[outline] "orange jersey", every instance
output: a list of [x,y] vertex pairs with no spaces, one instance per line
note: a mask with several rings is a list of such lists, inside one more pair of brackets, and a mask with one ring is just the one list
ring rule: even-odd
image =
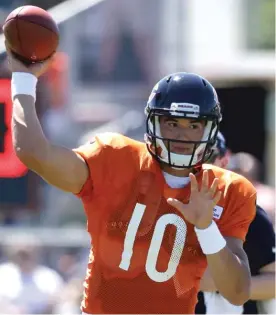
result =
[[[82,200],[87,217],[89,232],[92,238],[91,248],[82,307],[83,312],[93,314],[99,313],[158,314],[185,314],[194,312],[200,280],[206,268],[206,259],[197,240],[194,228],[178,211],[167,204],[167,198],[174,197],[185,203],[189,203],[190,185],[180,189],[172,189],[166,183],[159,165],[148,152],[145,144],[117,134],[107,133],[96,137],[94,142],[83,146],[76,150],[85,160],[90,170],[90,176],[79,195]],[[222,234],[244,240],[249,226],[255,215],[255,189],[244,177],[214,166],[205,164],[197,175],[200,183],[203,169],[208,169],[211,183],[216,176],[220,179],[219,189],[223,191],[222,197],[214,211],[214,218]]]

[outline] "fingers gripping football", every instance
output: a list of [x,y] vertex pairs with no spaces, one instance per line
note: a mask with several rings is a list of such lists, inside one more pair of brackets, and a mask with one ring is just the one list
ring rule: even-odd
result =
[[11,72],[23,72],[32,74],[38,78],[42,75],[48,70],[49,66],[53,60],[54,56],[54,55],[42,62],[37,62],[29,65],[25,65],[25,64],[18,60],[12,52],[7,43],[8,42],[5,42],[9,68]]
[[191,189],[190,200],[188,204],[184,204],[176,199],[169,198],[167,201],[170,205],[174,207],[179,211],[180,211],[187,221],[188,221],[196,227],[200,229],[204,229],[208,227],[211,223],[213,218],[213,210],[214,206],[218,203],[221,197],[221,191],[218,191],[219,178],[215,178],[210,186],[209,179],[208,172],[206,169],[203,173],[202,181],[200,189],[195,175],[191,173],[189,175],[191,182]]

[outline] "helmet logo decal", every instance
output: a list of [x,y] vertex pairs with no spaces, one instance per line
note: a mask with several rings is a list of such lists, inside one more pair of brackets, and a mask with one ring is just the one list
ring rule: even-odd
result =
[[[183,114],[185,114],[185,117],[198,118],[200,114],[200,109],[199,105],[192,104],[188,103],[173,103],[175,102],[171,103],[170,110],[171,114],[177,115],[179,116],[183,116]],[[183,112],[183,113],[177,112],[179,111]]]

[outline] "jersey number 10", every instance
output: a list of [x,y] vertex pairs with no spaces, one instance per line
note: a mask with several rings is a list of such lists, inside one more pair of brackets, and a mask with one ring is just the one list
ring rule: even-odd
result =
[[[163,282],[167,281],[174,276],[183,252],[186,238],[187,228],[185,221],[179,216],[175,214],[165,214],[160,217],[156,223],[153,234],[148,253],[145,268],[149,278],[156,282]],[[124,242],[124,249],[119,267],[124,270],[128,271],[133,253],[133,248],[137,232],[145,211],[146,207],[145,205],[137,203],[134,209],[133,214],[129,223]],[[156,266],[159,253],[164,236],[165,230],[168,224],[174,225],[176,228],[176,235],[167,269],[165,272],[160,272],[156,270]]]

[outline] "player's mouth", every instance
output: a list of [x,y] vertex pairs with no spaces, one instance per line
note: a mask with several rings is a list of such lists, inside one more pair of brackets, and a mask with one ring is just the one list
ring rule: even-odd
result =
[[174,153],[179,154],[188,155],[192,154],[193,148],[193,146],[189,146],[185,145],[187,146],[176,145],[172,145],[171,148],[171,152]]

